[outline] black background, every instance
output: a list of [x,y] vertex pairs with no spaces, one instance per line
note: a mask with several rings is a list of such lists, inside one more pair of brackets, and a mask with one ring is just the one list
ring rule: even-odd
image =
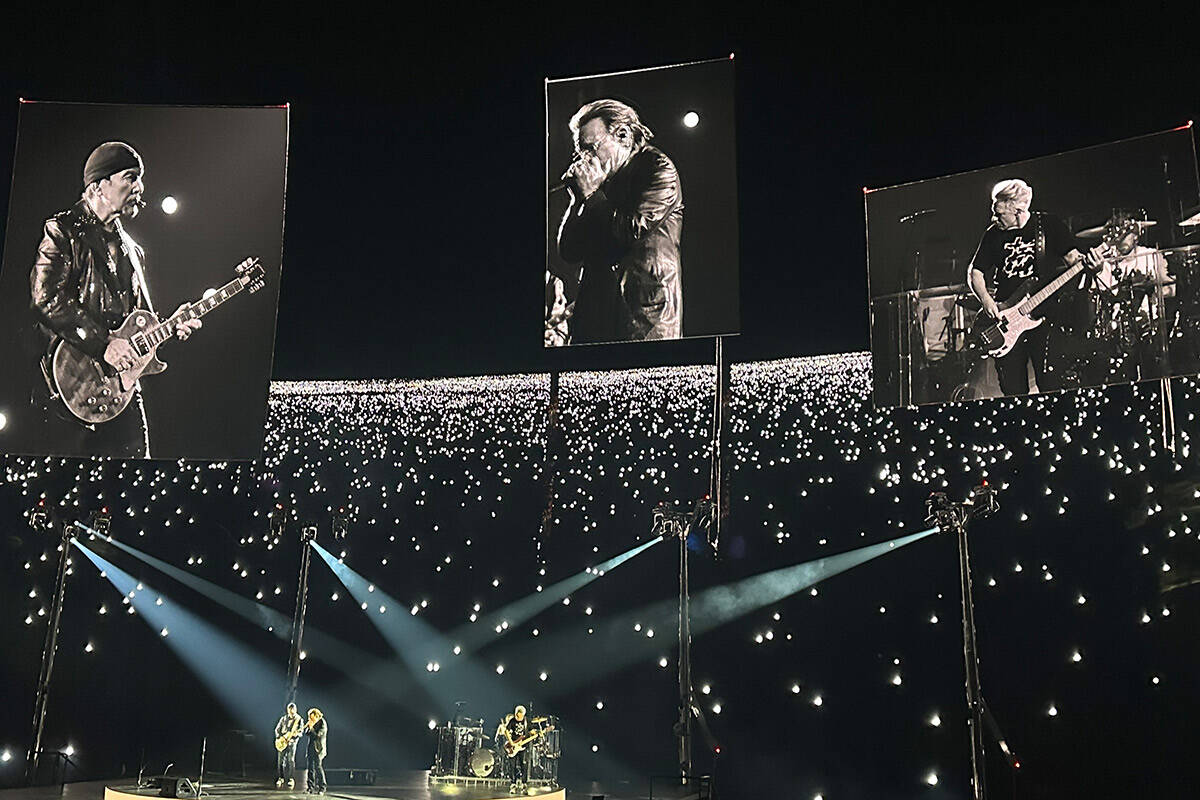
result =
[[544,256],[544,149],[544,79],[736,55],[743,336],[731,344],[730,356],[746,359],[867,349],[868,340],[862,186],[878,187],[1019,160],[1176,127],[1196,115],[1197,17],[1194,3],[1148,4],[1113,15],[1084,2],[1024,7],[900,7],[852,1],[821,10],[777,3],[648,15],[642,6],[506,8],[453,4],[402,16],[391,6],[220,14],[164,7],[137,12],[71,11],[49,21],[39,9],[9,10],[0,59],[0,152],[11,152],[18,98],[121,102],[256,105],[292,103],[286,280],[282,289],[274,376],[288,378],[460,375],[637,361],[664,363],[712,358],[704,339],[652,346],[545,350],[527,325],[538,316]]
[[[280,278],[287,127],[287,109],[158,108],[33,102],[22,104],[21,133],[13,180],[3,270],[0,276],[0,403],[11,422],[0,435],[0,450],[44,455],[45,444],[24,434],[40,430],[23,424],[30,380],[41,379],[35,363],[22,353],[21,329],[31,326],[29,275],[47,217],[76,203],[81,192],[83,162],[101,141],[126,140],[144,157],[147,207],[125,227],[145,250],[147,279],[155,309],[164,318],[182,303],[198,300],[207,288],[218,288],[235,277],[234,267],[250,255],[259,257],[266,273],[265,288],[253,294],[245,291],[205,317],[203,329],[185,344],[167,343],[158,352],[170,369],[143,381],[152,455],[156,458],[256,459],[261,453]],[[174,216],[161,211],[161,199],[172,194],[180,204]]]
[[[684,221],[681,245],[683,292],[683,335],[687,337],[738,333],[739,317],[736,155],[733,61],[723,60],[665,70],[656,70],[548,83],[547,187],[556,185],[574,150],[567,123],[578,108],[593,100],[611,96],[632,104],[655,137],[649,142],[673,160],[680,175],[684,206]],[[547,226],[547,265],[553,274],[576,277],[579,267],[566,265],[557,255],[556,235],[569,198],[561,191],[549,195]],[[695,111],[701,119],[696,127],[688,130],[681,121],[687,111]]]

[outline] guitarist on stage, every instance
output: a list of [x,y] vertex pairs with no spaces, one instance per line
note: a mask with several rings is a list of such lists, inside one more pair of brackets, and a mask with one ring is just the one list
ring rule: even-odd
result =
[[[517,705],[512,714],[507,715],[500,725],[497,732],[497,738],[505,748],[506,752],[530,734],[530,722],[526,716],[526,708],[522,705]],[[523,792],[527,789],[528,769],[528,749],[523,747],[519,751],[510,754],[512,768],[510,792]]]
[[[1029,279],[1040,286],[1084,258],[1091,269],[1098,270],[1103,262],[1098,247],[1084,254],[1072,233],[1060,219],[1046,212],[1030,211],[1033,189],[1019,178],[998,182],[991,191],[993,222],[985,231],[968,268],[968,284],[982,305],[982,313],[999,320],[1000,310],[997,297],[1001,302],[1011,298]],[[1052,297],[1033,316],[1048,316],[1047,324],[1025,332],[1008,353],[994,360],[1001,391],[1006,396],[1029,394],[1028,367],[1032,363],[1038,390],[1044,392],[1062,388],[1061,378],[1047,358],[1051,325],[1069,332],[1075,324],[1070,303],[1056,303]],[[1062,288],[1063,293],[1076,291],[1073,285]],[[988,291],[988,283],[995,287],[995,296]]]
[[[31,302],[41,330],[48,339],[47,356],[61,339],[114,370],[122,371],[133,365],[137,356],[128,340],[110,335],[134,309],[153,309],[143,269],[144,251],[123,228],[123,220],[133,219],[144,205],[143,158],[130,146],[122,142],[105,142],[94,149],[84,165],[81,201],[47,220],[31,275]],[[137,409],[99,426],[84,425],[56,400],[48,356],[40,360],[44,381],[38,381],[33,402],[43,411],[44,445],[50,453],[70,455],[108,455],[118,457],[148,457],[149,439],[139,390],[133,404]],[[176,333],[182,341],[201,326],[200,319],[181,322]]]
[[279,720],[275,728],[275,732],[277,755],[277,775],[276,788],[283,788],[285,781],[289,790],[295,789],[294,771],[297,743],[305,728],[303,719],[298,713],[295,703],[289,703],[286,708],[286,713]]

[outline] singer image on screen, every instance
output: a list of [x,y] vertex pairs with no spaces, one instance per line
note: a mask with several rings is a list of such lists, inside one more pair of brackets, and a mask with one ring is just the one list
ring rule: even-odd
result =
[[568,123],[576,152],[562,179],[570,194],[570,202],[559,227],[557,243],[561,257],[567,262],[582,264],[582,274],[570,324],[571,343],[586,343],[680,338],[682,334],[682,298],[680,244],[683,222],[683,201],[679,175],[670,157],[648,143],[653,136],[632,107],[613,99],[599,99],[581,106]]
[[[94,368],[115,375],[132,368],[139,358],[130,341],[112,334],[136,308],[154,312],[144,270],[145,254],[122,225],[124,220],[133,220],[143,206],[145,168],[141,156],[128,144],[112,141],[98,145],[84,162],[82,198],[73,206],[47,219],[30,278],[32,306],[46,340],[45,354],[40,359],[41,377],[36,380],[32,401],[41,413],[45,444],[50,452],[79,455],[107,455],[117,457],[149,457],[149,435],[139,386],[125,412],[102,424],[85,424],[62,404],[53,366],[54,353],[62,341],[91,358]],[[200,320],[189,320],[180,324],[175,332],[182,341],[200,327]]]

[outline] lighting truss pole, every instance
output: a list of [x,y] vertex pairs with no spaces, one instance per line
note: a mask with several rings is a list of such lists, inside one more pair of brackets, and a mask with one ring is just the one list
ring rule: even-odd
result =
[[[54,664],[66,585],[67,571],[73,526],[62,525],[60,529],[61,540],[54,595],[44,644],[36,693],[32,740],[26,763],[26,782],[32,786],[36,781],[41,753],[44,724],[48,704],[50,683]],[[38,527],[34,520],[39,513],[46,530],[53,530],[56,524],[39,509],[30,523]]]
[[309,569],[311,561],[312,545],[317,535],[317,526],[312,524],[305,524],[301,530],[300,539],[302,549],[296,601],[292,625],[290,650],[287,697],[285,702],[294,703],[297,692],[302,650],[302,639],[306,608]]
[[730,365],[724,354],[723,337],[718,335],[715,339],[715,357],[717,377],[714,398],[713,421],[712,455],[709,494],[713,502],[712,522],[709,539],[709,543],[715,555],[719,548],[719,543],[729,511],[729,499],[728,480],[723,458],[726,423],[728,419],[728,412],[730,389]]
[[672,508],[663,503],[655,508],[651,533],[666,538],[677,538],[679,542],[679,617],[678,636],[679,658],[678,676],[679,682],[679,718],[675,726],[675,734],[677,739],[680,776],[685,779],[692,774],[692,747],[694,718],[700,714],[695,702],[692,683],[690,645],[691,646],[687,540],[689,533],[696,527],[711,527],[714,513],[714,505],[710,498],[706,497],[696,501],[691,511],[683,511]]
[[992,729],[1000,747],[1017,766],[988,711],[982,696],[973,607],[973,596],[967,533],[969,521],[989,516],[999,508],[995,490],[985,483],[971,491],[969,498],[962,502],[952,502],[944,492],[934,492],[927,501],[927,523],[936,525],[941,532],[954,534],[958,542],[962,608],[963,643],[965,666],[965,682],[971,750],[973,800],[984,800],[986,792],[985,759],[983,724],[986,719]]

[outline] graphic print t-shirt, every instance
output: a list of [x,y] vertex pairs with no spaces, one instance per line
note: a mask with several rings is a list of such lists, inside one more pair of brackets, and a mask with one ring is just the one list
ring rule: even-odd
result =
[[[1032,212],[1024,227],[1004,230],[994,223],[985,231],[970,266],[982,272],[989,284],[995,288],[995,297],[998,302],[1006,301],[1027,279],[1033,278],[1039,287],[1061,271],[1063,255],[1078,246],[1075,237],[1061,220],[1045,212]],[[1040,259],[1038,252],[1039,235],[1044,236],[1045,250]]]

